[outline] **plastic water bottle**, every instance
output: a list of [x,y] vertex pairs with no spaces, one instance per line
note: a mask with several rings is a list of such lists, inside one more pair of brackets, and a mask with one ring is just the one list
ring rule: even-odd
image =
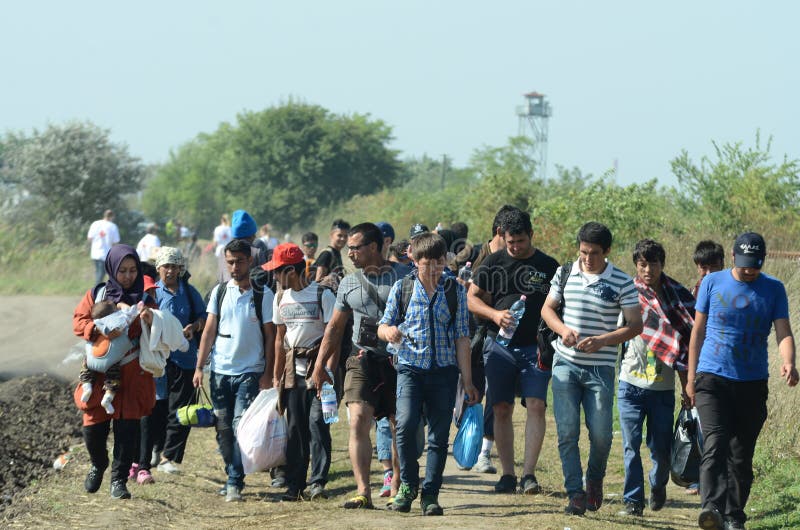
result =
[[505,328],[501,328],[496,338],[497,343],[503,346],[508,346],[525,312],[526,306],[525,307],[526,296],[522,295],[519,300],[514,303],[509,310],[513,318],[512,326]]
[[[323,416],[325,423],[330,424],[335,423],[339,421],[338,412],[338,405],[335,390],[331,383],[324,382],[321,389],[320,398],[322,408]],[[332,381],[333,379],[333,375],[330,369],[325,369]]]
[[463,267],[459,269],[458,274],[458,278],[462,280],[466,283],[470,282],[472,277],[472,263],[468,261]]

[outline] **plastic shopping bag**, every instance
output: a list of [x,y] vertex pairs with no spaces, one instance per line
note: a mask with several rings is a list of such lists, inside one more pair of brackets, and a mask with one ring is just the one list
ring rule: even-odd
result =
[[470,468],[476,464],[481,449],[483,434],[483,406],[479,403],[466,407],[461,419],[460,425],[454,441],[452,450],[455,460],[461,467]]
[[239,445],[244,472],[248,474],[269,469],[284,464],[286,459],[287,431],[287,423],[285,417],[279,414],[278,409],[279,391],[275,388],[265,390],[261,390],[255,399],[244,413],[239,421],[236,431],[236,438]]
[[700,427],[696,414],[690,409],[682,408],[676,421],[672,448],[670,473],[672,481],[677,485],[683,487],[699,482],[700,462],[701,458]]

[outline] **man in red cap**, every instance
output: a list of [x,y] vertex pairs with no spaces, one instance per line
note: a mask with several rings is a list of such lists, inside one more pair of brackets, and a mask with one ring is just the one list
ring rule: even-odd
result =
[[[327,497],[324,490],[331,461],[331,438],[328,424],[324,422],[320,400],[310,379],[327,323],[332,316],[336,298],[332,291],[307,278],[305,274],[305,261],[303,251],[294,243],[285,243],[275,247],[271,260],[262,267],[273,272],[281,288],[273,302],[273,322],[276,326],[276,354],[273,385],[281,389],[281,405],[287,412],[288,432],[286,476],[287,490],[282,498],[286,501],[296,501],[304,497],[310,499]],[[312,469],[311,478],[305,481],[310,459]]]

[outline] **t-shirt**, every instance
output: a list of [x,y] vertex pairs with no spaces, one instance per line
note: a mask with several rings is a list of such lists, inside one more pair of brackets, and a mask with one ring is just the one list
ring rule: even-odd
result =
[[224,225],[218,225],[214,230],[213,236],[213,240],[216,245],[215,251],[215,255],[219,257],[224,253],[224,247],[231,241],[232,237],[231,227]]
[[[473,281],[478,287],[492,295],[492,307],[499,310],[509,309],[522,295],[526,295],[526,310],[510,342],[509,347],[523,347],[536,344],[536,333],[540,318],[540,313],[550,287],[550,282],[559,266],[556,260],[537,249],[530,257],[523,259],[516,259],[510,256],[506,249],[501,249],[485,258],[473,276]],[[489,320],[487,329],[494,334],[499,331],[498,325]]]
[[675,371],[658,359],[641,336],[636,336],[628,342],[627,348],[621,362],[619,379],[640,388],[657,391],[674,390]]
[[[174,294],[166,288],[160,279],[156,284],[156,301],[162,311],[168,312],[177,318],[184,327],[200,318],[205,318],[205,308],[202,295],[192,286],[183,281],[178,281],[178,288]],[[184,352],[176,349],[170,353],[169,359],[181,368],[186,370],[196,368],[197,350],[199,345],[200,333],[194,333],[193,339],[189,341],[189,349]],[[193,302],[188,301],[190,295]],[[192,307],[196,314],[192,314]]]
[[[380,355],[388,356],[385,342],[378,340],[378,348],[369,348],[357,343],[363,318],[373,318],[376,324],[383,315],[382,307],[384,308],[391,289],[395,282],[411,272],[411,268],[403,264],[391,262],[386,271],[380,274],[362,274],[361,271],[345,276],[339,284],[335,309],[342,311],[352,311],[354,315],[353,340],[355,347],[351,354],[357,354],[359,349],[369,350]],[[375,296],[370,294],[370,283],[374,289]],[[381,302],[380,306],[375,298],[376,296]]]
[[708,315],[705,340],[701,348],[697,371],[711,373],[737,381],[767,380],[768,376],[767,344],[773,323],[777,319],[789,318],[788,301],[784,285],[779,280],[762,272],[754,282],[742,282],[734,278],[730,268],[707,275],[702,281],[697,296],[696,311]]
[[[284,340],[285,347],[290,348],[294,347],[309,348],[320,342],[324,334],[326,324],[331,318],[336,301],[336,297],[330,289],[323,289],[322,296],[322,311],[320,312],[317,295],[319,286],[316,282],[310,282],[308,286],[299,291],[288,289],[275,297],[273,304],[273,323],[286,326],[286,332]],[[295,370],[297,375],[305,376],[307,372],[307,358],[295,360]]]
[[91,246],[90,257],[94,260],[105,260],[106,256],[113,245],[120,242],[120,238],[117,225],[111,221],[101,219],[91,223],[87,236],[91,241]]
[[154,234],[145,234],[138,243],[136,249],[141,261],[148,261],[156,248],[161,247],[161,240]]
[[340,251],[330,246],[329,246],[321,252],[314,264],[317,268],[321,266],[327,270],[327,274],[334,272],[339,272],[343,270],[343,264]]
[[[576,260],[573,265],[563,293],[560,286],[560,268],[551,283],[550,296],[557,301],[564,300],[563,322],[578,333],[579,340],[611,332],[618,328],[618,319],[622,309],[630,307],[639,307],[638,293],[631,277],[608,262],[603,272],[599,274],[584,274]],[[574,347],[565,347],[560,337],[556,341],[555,349],[557,354],[576,364],[595,366],[615,366],[617,357],[617,345],[606,346],[593,353],[578,352]]]
[[210,314],[218,316],[217,335],[211,353],[211,371],[225,375],[239,375],[252,372],[263,373],[265,366],[263,333],[260,324],[273,322],[273,294],[269,289],[263,291],[262,310],[262,322],[258,323],[252,288],[242,293],[232,279],[226,285],[227,290],[220,309],[221,316],[217,314],[217,296],[218,288],[213,288],[206,310]]

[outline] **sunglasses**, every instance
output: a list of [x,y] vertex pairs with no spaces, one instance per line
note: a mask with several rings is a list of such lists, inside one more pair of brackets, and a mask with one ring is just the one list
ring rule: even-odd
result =
[[304,241],[303,246],[311,248],[316,248],[318,247],[318,243],[316,242],[305,242]]

